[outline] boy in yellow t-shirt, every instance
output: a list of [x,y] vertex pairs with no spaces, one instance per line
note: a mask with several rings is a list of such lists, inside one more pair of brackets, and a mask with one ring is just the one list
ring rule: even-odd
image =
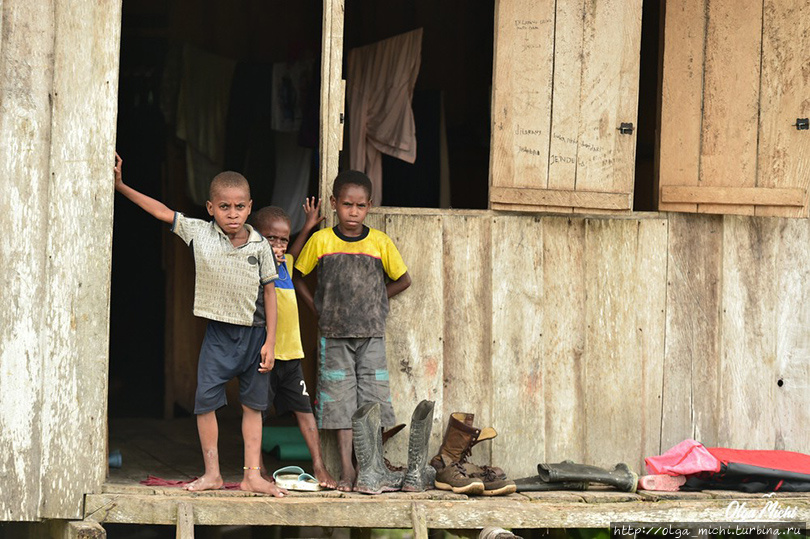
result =
[[277,303],[277,315],[274,368],[270,372],[269,403],[273,403],[278,416],[293,411],[312,458],[314,475],[323,488],[336,488],[336,483],[325,467],[321,453],[319,435],[303,375],[301,364],[304,354],[301,340],[297,302],[291,274],[294,262],[311,230],[323,219],[319,217],[319,206],[314,199],[306,200],[304,207],[307,217],[304,226],[293,245],[288,248],[291,231],[291,220],[282,208],[272,206],[264,207],[250,216],[254,227],[271,244],[278,266],[279,277],[275,284]]

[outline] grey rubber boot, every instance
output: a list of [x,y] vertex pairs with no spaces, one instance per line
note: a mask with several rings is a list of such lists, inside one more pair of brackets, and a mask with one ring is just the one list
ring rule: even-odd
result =
[[434,401],[422,400],[416,407],[413,413],[410,428],[408,454],[408,466],[405,475],[402,490],[410,492],[420,492],[433,487],[436,471],[433,467],[428,465],[428,445],[432,427],[434,405]]
[[553,483],[571,481],[583,481],[607,484],[625,492],[635,492],[637,488],[638,478],[637,474],[631,471],[625,463],[619,463],[611,471],[595,466],[575,463],[570,460],[555,464],[538,464],[538,474],[542,481]]
[[404,475],[400,472],[392,472],[385,466],[383,457],[381,424],[379,403],[367,403],[356,410],[352,417],[352,425],[354,450],[358,465],[358,471],[354,491],[369,494],[378,494],[385,491],[396,491],[401,489]]

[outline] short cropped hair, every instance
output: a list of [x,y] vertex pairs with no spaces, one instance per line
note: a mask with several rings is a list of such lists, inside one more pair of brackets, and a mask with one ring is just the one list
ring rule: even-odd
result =
[[215,194],[221,189],[231,187],[240,187],[246,190],[250,199],[250,187],[246,178],[240,173],[232,171],[225,171],[216,175],[210,183],[209,192],[209,200],[213,200]]
[[281,220],[285,221],[291,227],[291,220],[287,213],[281,208],[277,206],[266,206],[251,214],[250,219],[251,224],[257,229],[264,228],[274,221]]
[[357,185],[365,190],[369,200],[372,198],[372,183],[368,176],[362,172],[354,170],[344,170],[338,174],[334,181],[332,194],[335,198],[339,197],[343,188],[349,185]]

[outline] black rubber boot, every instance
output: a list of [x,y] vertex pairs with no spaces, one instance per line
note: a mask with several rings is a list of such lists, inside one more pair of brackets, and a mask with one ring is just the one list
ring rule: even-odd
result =
[[636,473],[632,472],[625,463],[619,463],[611,471],[595,466],[575,463],[570,460],[555,464],[538,464],[538,474],[543,481],[553,483],[569,481],[586,481],[606,484],[626,492],[636,492],[638,477]]
[[408,467],[404,479],[402,490],[410,492],[421,492],[433,487],[436,471],[432,466],[428,466],[428,445],[432,426],[434,405],[434,401],[422,400],[413,411],[410,429],[408,455]]
[[543,481],[538,475],[514,480],[517,492],[533,492],[546,491],[569,490],[583,491],[588,489],[589,483],[584,481],[570,482],[560,482],[552,483]]
[[378,494],[385,491],[396,491],[401,489],[404,474],[390,471],[385,465],[383,457],[381,424],[379,403],[369,403],[358,408],[352,417],[353,443],[358,466],[358,472],[354,487],[355,491],[368,494]]

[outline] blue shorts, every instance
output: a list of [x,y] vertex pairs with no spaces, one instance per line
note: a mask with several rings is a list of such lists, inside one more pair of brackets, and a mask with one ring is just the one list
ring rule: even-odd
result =
[[381,402],[381,422],[384,427],[392,426],[396,423],[390,395],[389,378],[385,353],[385,343],[382,337],[369,338],[320,338],[320,360],[318,376],[318,386],[315,410],[318,429],[352,429],[352,415],[362,405],[371,402]]
[[199,360],[194,414],[202,414],[214,411],[227,404],[225,384],[233,378],[239,378],[240,400],[241,404],[255,410],[264,411],[268,404],[268,395],[269,373],[258,373],[261,358],[260,352],[266,338],[266,331],[264,327],[241,326],[217,321],[209,321],[200,353]]

